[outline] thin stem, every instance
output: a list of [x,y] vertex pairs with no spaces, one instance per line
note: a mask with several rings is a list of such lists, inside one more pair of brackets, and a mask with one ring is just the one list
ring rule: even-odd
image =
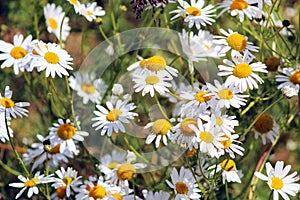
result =
[[8,172],[16,176],[21,175],[21,173],[20,172],[13,169],[9,166],[2,162],[2,160],[0,160],[0,166]]
[[228,186],[228,182],[226,180],[225,182],[225,187],[226,195],[226,199],[229,200]]
[[161,105],[156,94],[154,95],[155,99],[155,100],[161,112],[165,118],[165,119],[169,120],[168,116],[167,115]]
[[[38,23],[38,19],[37,12],[34,12],[34,26],[36,37],[36,39],[39,39],[39,32]],[[34,0],[33,3],[34,6],[34,10],[38,10],[36,7],[36,0]]]
[[[49,161],[48,152],[46,152],[46,156],[45,171],[45,176],[47,177],[49,174],[49,163],[48,165]],[[46,196],[47,200],[50,200],[49,186],[47,182],[46,184]]]
[[138,152],[137,152],[133,146],[131,146],[127,138],[124,136],[124,140],[125,142],[132,152],[133,152],[145,162],[148,163],[150,162],[145,158]]

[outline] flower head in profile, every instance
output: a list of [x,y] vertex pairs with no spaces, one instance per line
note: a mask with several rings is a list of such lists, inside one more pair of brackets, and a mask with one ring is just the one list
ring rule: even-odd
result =
[[155,140],[155,147],[158,148],[160,144],[161,139],[162,140],[164,145],[167,145],[168,142],[167,141],[171,136],[171,130],[172,126],[170,122],[168,120],[164,119],[158,119],[153,122],[148,123],[144,128],[146,129],[151,127],[151,129],[152,129],[150,133],[147,137],[146,140],[146,144],[149,144]]
[[67,0],[72,6],[73,4],[73,7],[75,11],[75,13],[80,13],[80,5],[81,5],[79,0]]
[[300,184],[296,183],[299,179],[299,176],[296,176],[298,172],[293,172],[293,173],[288,175],[288,174],[291,169],[291,165],[288,165],[284,167],[284,162],[282,161],[277,161],[274,169],[272,166],[268,161],[266,164],[266,170],[267,176],[261,173],[256,171],[254,174],[256,177],[264,181],[266,181],[271,190],[273,190],[273,198],[274,200],[278,200],[279,199],[279,195],[281,195],[283,199],[287,200],[290,199],[287,195],[295,196],[297,196],[296,195],[300,189]]
[[214,174],[214,172],[218,172],[222,171],[222,177],[223,183],[228,182],[234,182],[241,183],[240,176],[239,178],[238,170],[237,170],[235,161],[231,159],[226,159],[221,162],[221,163],[216,166],[216,170],[215,167],[215,165],[211,167],[207,168],[213,171],[210,173]]
[[281,75],[277,75],[275,76],[278,83],[281,83],[278,85],[278,89],[281,89],[287,86],[288,86],[294,89],[297,94],[299,92],[300,78],[300,70],[297,70],[293,68],[282,68],[284,69],[278,71],[283,74]]
[[92,2],[94,3],[88,3],[87,5],[83,4],[80,4],[79,7],[79,13],[84,16],[87,20],[91,22],[92,21],[96,19],[96,17],[100,16],[104,16],[105,14],[105,12],[101,6],[97,6],[97,2]]

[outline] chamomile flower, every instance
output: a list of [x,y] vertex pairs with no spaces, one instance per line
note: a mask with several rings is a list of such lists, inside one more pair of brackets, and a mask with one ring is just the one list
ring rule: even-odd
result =
[[138,115],[136,114],[138,113],[130,112],[135,109],[136,106],[132,103],[128,103],[128,101],[117,100],[116,104],[114,106],[111,102],[107,101],[106,105],[108,109],[100,105],[96,105],[97,110],[94,111],[94,113],[97,117],[92,118],[93,121],[97,121],[92,125],[92,127],[96,127],[96,131],[100,129],[101,129],[101,134],[102,136],[106,134],[109,136],[111,136],[113,132],[118,133],[119,131],[121,132],[125,132],[125,128],[123,124],[123,123],[127,124],[131,122],[129,121]]
[[51,185],[56,189],[56,193],[59,198],[70,197],[72,191],[77,191],[79,190],[79,186],[81,183],[81,176],[77,176],[78,172],[69,166],[66,171],[62,166],[61,169],[56,170],[55,173],[58,177],[59,178],[55,178],[55,182]]
[[298,94],[296,90],[295,89],[295,88],[288,86],[286,86],[282,88],[281,87],[281,91],[283,95],[287,98],[292,98],[293,96],[297,96]]
[[105,92],[108,86],[105,83],[100,77],[96,79],[94,74],[86,74],[88,73],[82,74],[76,73],[75,77],[72,76],[69,78],[70,86],[73,90],[77,91],[77,95],[81,97],[83,97],[83,104],[87,104],[90,101],[99,104],[101,99]]
[[197,120],[197,126],[193,124],[188,125],[190,129],[191,129],[196,133],[199,144],[199,149],[202,153],[206,153],[213,157],[219,158],[220,154],[219,156],[218,150],[223,148],[223,144],[222,146],[221,141],[227,139],[220,137],[224,134],[215,131],[214,127],[213,129],[210,122],[203,124],[202,120],[199,117]]
[[5,115],[7,119],[10,119],[10,117],[16,118],[17,116],[21,117],[25,116],[27,117],[29,111],[24,108],[24,107],[28,107],[30,104],[27,102],[15,102],[11,99],[12,97],[12,92],[9,88],[9,86],[6,86],[5,89],[4,95],[3,97],[0,92],[0,96],[0,112],[5,112]]
[[238,14],[240,22],[243,22],[245,17],[244,15],[246,15],[250,20],[256,16],[256,13],[260,10],[256,7],[249,4],[251,4],[256,3],[252,1],[254,0],[225,0],[217,6],[217,9],[223,9],[220,13],[219,11],[218,17],[222,15],[225,12],[227,12],[231,14],[231,16],[237,16]]
[[266,113],[264,113],[259,117],[254,125],[255,136],[256,140],[258,137],[261,137],[263,145],[264,144],[266,144],[266,140],[268,139],[273,143],[275,139],[279,134],[277,123],[275,121],[272,116]]
[[146,141],[145,143],[148,144],[152,143],[155,139],[155,147],[158,148],[160,144],[161,139],[162,140],[164,145],[167,145],[168,141],[167,143],[168,137],[169,139],[171,135],[171,131],[170,133],[172,127],[171,123],[168,120],[164,119],[158,119],[153,122],[148,123],[144,128],[146,129],[151,127],[151,133],[147,136]]
[[236,52],[238,53],[232,55],[232,61],[226,60],[228,59],[223,60],[224,64],[227,64],[225,65],[218,65],[218,67],[220,71],[218,74],[220,76],[227,76],[225,83],[225,85],[233,85],[238,88],[239,88],[240,92],[244,92],[245,91],[249,88],[251,90],[255,88],[259,88],[258,87],[257,81],[261,84],[264,82],[263,79],[258,76],[255,72],[267,73],[268,71],[266,69],[266,65],[260,62],[256,62],[252,63],[252,59],[249,55],[249,51],[246,51],[243,57],[240,53]]
[[[54,33],[55,35],[58,39],[59,40],[65,41],[69,34],[71,29],[69,25],[68,26],[69,18],[67,17],[65,17],[65,13],[63,11],[61,6],[56,6],[54,3],[50,4],[48,3],[44,8],[44,14],[46,21],[47,29],[49,33]],[[61,37],[60,39],[60,35],[61,33]],[[62,23],[62,27],[61,25]]]
[[300,189],[300,184],[296,183],[299,179],[299,176],[296,176],[298,172],[293,172],[293,173],[288,175],[288,174],[291,169],[291,165],[288,165],[284,167],[284,162],[282,161],[277,161],[274,169],[272,166],[269,161],[266,164],[266,170],[267,176],[259,172],[255,172],[254,175],[258,178],[262,180],[267,182],[268,185],[273,192],[273,200],[277,200],[279,199],[279,195],[281,195],[283,199],[287,200],[290,199],[287,195],[296,196]]
[[53,143],[58,144],[60,144],[59,148],[59,152],[62,153],[67,149],[76,154],[78,150],[77,150],[75,142],[84,141],[84,137],[88,136],[89,134],[88,132],[77,130],[77,129],[74,124],[68,118],[64,123],[64,119],[58,119],[58,123],[53,123],[53,127],[49,128],[50,133],[47,139],[50,139]]
[[199,195],[200,190],[196,187],[196,181],[193,176],[192,172],[188,169],[186,169],[183,167],[181,167],[179,173],[174,167],[171,173],[171,181],[167,180],[166,181],[166,182],[170,188],[174,189],[175,195],[176,195],[174,200],[181,200],[196,199],[200,199],[200,193]]
[[8,133],[7,131],[6,125],[5,122],[5,112],[0,112],[0,141],[4,143],[9,140],[8,134],[9,131],[10,137],[13,137],[13,130],[9,127],[10,125],[10,121],[7,120],[8,129]]
[[80,0],[67,0],[72,6],[73,4],[73,7],[75,11],[75,13],[79,13],[80,15],[80,5],[81,5],[79,1]]
[[204,0],[200,0],[196,1],[197,0],[191,0],[191,5],[187,2],[182,0],[178,0],[179,5],[177,10],[174,10],[169,13],[171,14],[175,14],[173,13],[177,14],[171,18],[171,20],[175,19],[179,17],[185,16],[184,21],[188,23],[188,27],[191,28],[195,25],[198,30],[199,30],[201,26],[211,25],[211,24],[216,21],[212,18],[216,15],[212,14],[216,11],[215,9],[212,5],[204,6],[205,2]]
[[220,54],[224,54],[229,51],[231,50],[239,52],[244,52],[247,50],[253,52],[257,52],[259,51],[259,47],[253,45],[253,43],[248,41],[248,37],[241,34],[237,32],[235,32],[230,29],[228,29],[228,32],[223,29],[220,29],[220,31],[223,35],[218,36],[214,36],[215,40],[213,42],[218,45],[221,45],[222,47],[219,53]]
[[161,56],[156,56],[158,55],[154,56],[144,59],[141,57],[140,56],[138,57],[140,61],[134,63],[127,68],[128,71],[133,71],[133,74],[137,74],[138,75],[145,72],[149,72],[149,71],[153,73],[158,74],[162,76],[166,76],[170,78],[173,77],[177,77],[178,71],[178,70],[167,65],[166,60]]
[[[241,156],[245,155],[244,154],[243,151],[246,149],[242,148],[244,147],[238,146],[242,143],[236,139],[240,138],[238,134],[234,134],[228,133],[220,137],[227,139],[220,142],[223,146],[222,150],[220,151],[220,155],[224,155],[224,153],[228,153],[230,157],[234,159],[235,157],[235,153]],[[225,151],[222,151],[223,150]]]
[[18,176],[18,179],[23,182],[14,183],[10,183],[9,186],[18,188],[22,188],[18,194],[16,195],[15,199],[17,199],[23,194],[26,189],[28,189],[27,197],[30,198],[31,198],[33,194],[36,194],[36,196],[39,192],[37,185],[45,183],[53,182],[54,180],[51,176],[53,175],[47,176],[43,175],[45,174],[40,175],[40,172],[37,172],[34,176],[34,177],[30,179],[25,177],[21,175]]
[[236,165],[234,161],[235,160],[230,159],[226,159],[221,162],[223,163],[218,164],[216,170],[214,169],[215,166],[207,168],[212,170],[212,174],[216,171],[216,172],[220,172],[222,169],[222,177],[223,183],[228,182],[234,182],[241,183],[241,182]]
[[219,109],[225,107],[228,109],[231,106],[236,108],[240,108],[240,106],[242,106],[246,105],[247,99],[248,95],[242,95],[238,94],[238,92],[239,90],[232,85],[228,86],[225,86],[225,84],[220,85],[219,81],[216,80],[214,81],[215,85],[214,87],[212,84],[208,83],[207,84],[208,89],[211,91],[211,94],[210,94],[214,101],[216,101],[216,109]]
[[286,86],[288,86],[295,89],[296,93],[300,92],[299,91],[300,77],[300,70],[296,70],[293,68],[282,68],[284,69],[278,71],[284,75],[276,75],[276,81],[280,83],[278,87],[278,89],[280,89]]
[[160,191],[154,192],[152,191],[142,190],[143,195],[145,199],[146,200],[165,200],[169,199],[170,195],[168,192]]
[[101,6],[97,6],[97,2],[92,2],[94,3],[88,3],[87,5],[83,4],[80,4],[79,7],[81,16],[82,15],[90,22],[96,19],[96,17],[103,16],[105,15],[105,12]]
[[24,36],[21,34],[17,35],[14,35],[13,40],[13,44],[0,40],[0,52],[4,52],[0,54],[0,60],[4,60],[5,61],[1,64],[1,68],[4,68],[13,66],[14,72],[16,74],[18,74],[21,67],[23,67],[22,61],[27,54],[30,45],[32,40],[32,36],[30,35],[27,36],[23,42]]
[[134,74],[133,77],[133,82],[135,82],[135,84],[133,87],[135,90],[135,92],[139,92],[142,91],[142,96],[144,96],[148,93],[150,93],[151,98],[152,97],[156,94],[154,93],[157,92],[160,94],[165,94],[166,92],[170,92],[168,88],[172,86],[170,82],[172,79],[171,77],[167,77],[160,73],[148,72],[146,72],[142,74]]
[[69,74],[67,70],[73,70],[73,68],[69,65],[72,65],[73,58],[68,54],[68,52],[60,48],[57,44],[53,43],[48,43],[46,44],[40,41],[35,49],[36,53],[40,56],[36,59],[31,62],[32,67],[37,67],[38,71],[41,71],[46,70],[46,77],[52,76],[50,77],[54,78],[56,74],[57,75],[62,78],[62,75],[68,76]]

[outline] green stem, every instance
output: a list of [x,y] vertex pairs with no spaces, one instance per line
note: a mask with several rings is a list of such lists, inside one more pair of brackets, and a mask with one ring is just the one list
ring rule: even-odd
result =
[[228,186],[228,182],[226,180],[225,182],[225,187],[226,195],[226,199],[229,200]]
[[4,168],[2,169],[4,169],[8,172],[16,176],[21,175],[21,173],[20,172],[13,169],[9,166],[2,162],[2,160],[0,160],[0,166]]
[[[49,163],[48,165],[49,161],[48,152],[46,152],[46,156],[45,171],[45,176],[47,177],[49,174]],[[46,196],[47,200],[50,200],[49,186],[47,182],[46,184]]]
[[154,97],[157,104],[161,112],[165,118],[166,119],[169,121],[169,119],[167,115],[161,105],[156,94],[155,93]]
[[133,146],[131,146],[127,138],[125,136],[123,137],[125,142],[132,152],[133,152],[145,162],[148,163],[150,162],[145,158],[138,152],[137,152]]
[[[38,18],[37,13],[39,12],[34,12],[34,28],[36,36],[36,39],[39,39],[39,31],[38,22]],[[36,0],[33,1],[34,9],[34,10],[38,10],[38,8],[36,8]]]

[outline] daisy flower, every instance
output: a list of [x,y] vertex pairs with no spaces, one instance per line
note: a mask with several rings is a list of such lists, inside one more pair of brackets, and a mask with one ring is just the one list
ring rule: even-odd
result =
[[261,115],[254,125],[255,137],[256,139],[261,136],[262,142],[265,146],[267,138],[273,143],[275,139],[279,134],[277,123],[275,121],[272,116],[266,113],[262,114],[264,115]]
[[77,95],[81,97],[83,97],[83,104],[86,104],[90,101],[99,104],[101,99],[105,92],[108,86],[105,83],[101,78],[96,79],[95,74],[86,74],[88,73],[82,74],[76,73],[75,75],[70,77],[69,80],[70,86],[73,90],[77,91]]
[[135,83],[136,84],[132,87],[135,89],[135,92],[139,92],[142,91],[142,96],[144,96],[148,93],[150,93],[150,96],[153,97],[155,93],[155,91],[159,93],[160,94],[164,94],[170,90],[167,88],[172,86],[170,82],[166,82],[169,81],[173,80],[172,79],[171,77],[167,77],[160,73],[148,72],[146,72],[142,74],[134,74],[133,76],[133,80]]
[[221,45],[222,47],[219,53],[220,54],[224,54],[230,50],[240,52],[244,52],[247,50],[253,52],[257,52],[259,51],[259,47],[253,45],[253,43],[248,41],[248,37],[241,34],[237,32],[235,32],[230,29],[229,28],[227,33],[224,29],[220,29],[220,31],[223,35],[218,36],[214,36],[215,40],[213,42],[218,45]]
[[243,22],[245,17],[244,15],[246,15],[251,21],[256,15],[256,13],[260,10],[256,7],[249,4],[251,4],[255,3],[254,0],[225,0],[217,6],[217,9],[223,9],[218,15],[217,17],[221,16],[224,12],[227,12],[231,14],[231,16],[239,16],[240,22]]
[[284,167],[284,162],[282,161],[277,161],[274,169],[272,166],[269,161],[266,164],[266,168],[267,176],[259,172],[255,172],[254,175],[258,178],[264,181],[266,181],[271,190],[273,190],[273,198],[274,200],[278,200],[279,198],[279,194],[281,195],[283,199],[287,200],[289,199],[288,195],[295,196],[297,196],[296,195],[300,189],[300,184],[296,183],[299,179],[299,176],[296,176],[298,172],[293,172],[293,173],[288,175],[288,174],[291,169],[291,165],[288,165]]
[[59,148],[59,152],[62,153],[67,149],[75,154],[79,151],[76,148],[75,142],[82,141],[80,142],[84,141],[84,137],[88,136],[89,134],[88,132],[77,130],[77,129],[74,124],[68,118],[64,123],[64,119],[58,119],[58,123],[53,123],[53,127],[49,128],[50,133],[47,139],[50,139],[53,143],[58,144],[60,144]]
[[53,79],[57,73],[58,77],[62,77],[62,75],[68,76],[69,75],[67,71],[68,70],[73,70],[73,68],[69,65],[72,65],[73,58],[68,54],[68,52],[60,48],[57,44],[53,43],[48,43],[46,44],[40,41],[35,49],[36,53],[40,56],[36,59],[31,62],[32,67],[37,67],[38,71],[41,71],[46,70],[46,77],[49,77],[50,74]]
[[281,88],[281,91],[283,95],[287,98],[292,98],[293,96],[297,96],[298,94],[296,90],[294,90],[296,89],[289,86],[284,86],[286,87]]
[[21,117],[26,116],[27,118],[29,111],[22,107],[28,107],[30,104],[27,102],[15,102],[11,99],[12,97],[12,92],[9,87],[10,86],[6,86],[5,89],[4,95],[3,97],[0,92],[0,96],[0,112],[5,112],[5,115],[7,119],[10,119],[10,117],[16,118],[17,116]]
[[264,81],[254,72],[268,73],[266,65],[260,62],[251,63],[252,59],[249,55],[249,53],[247,50],[243,56],[240,53],[236,52],[238,53],[232,55],[232,62],[226,59],[222,61],[227,65],[218,65],[218,67],[220,71],[218,74],[220,76],[227,76],[225,83],[226,86],[231,85],[231,84],[240,89],[240,93],[245,91],[249,88],[251,90],[258,87],[257,80],[261,85]]
[[55,172],[58,177],[59,178],[55,178],[55,181],[51,186],[55,188],[56,190],[56,194],[59,198],[70,197],[71,193],[71,191],[77,191],[79,190],[79,186],[81,183],[81,176],[77,176],[77,171],[70,167],[66,168],[68,169],[66,171],[62,166],[61,169],[56,170],[56,172]]
[[212,18],[216,15],[212,14],[216,11],[212,5],[207,5],[209,6],[204,7],[205,2],[204,0],[200,0],[196,1],[197,0],[191,0],[191,4],[187,3],[187,2],[182,0],[178,0],[179,5],[177,10],[174,10],[169,13],[171,14],[175,14],[173,13],[177,14],[170,19],[173,20],[179,17],[183,17],[184,15],[184,22],[188,22],[188,27],[191,28],[195,25],[198,30],[200,29],[201,25],[203,26],[210,25],[216,21]]
[[158,148],[160,144],[161,138],[162,140],[164,145],[167,145],[167,139],[170,138],[171,134],[171,132],[170,132],[172,127],[171,123],[168,120],[164,119],[158,119],[153,122],[148,123],[144,128],[147,129],[151,127],[151,133],[147,136],[146,141],[145,143],[148,144],[152,143],[155,139],[155,147]]
[[226,182],[234,182],[241,183],[241,181],[238,173],[239,173],[236,167],[234,160],[230,159],[226,159],[221,162],[223,163],[218,164],[216,169],[214,169],[215,165],[211,167],[208,168],[213,171],[210,173],[214,174],[215,170],[217,172],[220,172],[222,169],[222,176],[223,184]]
[[193,124],[188,125],[190,129],[191,129],[196,133],[199,144],[199,149],[202,153],[206,153],[213,157],[219,158],[220,154],[219,156],[218,150],[221,149],[222,149],[223,145],[222,146],[221,141],[226,139],[227,138],[222,138],[222,134],[218,132],[215,132],[215,129],[213,129],[210,122],[203,124],[201,119],[199,117],[197,120],[197,126]]
[[7,130],[5,122],[5,112],[0,112],[0,138],[1,142],[5,143],[5,142],[9,140],[8,133],[9,131],[10,137],[13,137],[13,130],[9,127],[10,125],[10,121],[7,121],[8,131],[7,133]]
[[[57,6],[53,3],[54,4],[50,4],[48,3],[44,8],[44,14],[46,21],[47,29],[49,33],[54,33],[55,35],[58,39],[59,40],[65,41],[69,34],[71,29],[69,25],[68,26],[69,18],[67,17],[64,18],[65,14],[63,11],[61,6]],[[60,32],[62,32],[61,37],[60,39]],[[64,20],[64,21],[61,20],[65,19]]]
[[86,4],[88,5],[80,4],[79,7],[81,16],[82,14],[88,21],[92,22],[91,21],[95,20],[97,16],[103,16],[105,15],[105,11],[103,10],[101,6],[97,6],[97,3],[95,2],[91,3]]
[[25,177],[21,175],[18,176],[18,179],[23,182],[11,183],[10,182],[9,186],[18,188],[22,188],[18,194],[16,195],[15,199],[17,199],[23,194],[26,189],[28,189],[27,197],[30,198],[31,198],[33,194],[36,194],[36,196],[39,192],[37,185],[45,183],[53,182],[54,180],[51,176],[53,175],[46,176],[42,174],[41,176],[39,171],[34,175],[34,177],[30,179]]
[[276,75],[276,81],[280,83],[278,87],[278,89],[280,89],[286,86],[288,86],[294,89],[296,92],[297,93],[299,92],[300,76],[300,70],[296,70],[292,68],[282,68],[284,69],[278,71],[284,75]]
[[215,86],[209,83],[206,84],[208,88],[211,92],[210,94],[212,97],[215,102],[216,100],[216,109],[219,109],[225,107],[229,110],[230,106],[237,108],[241,108],[239,107],[242,106],[246,105],[247,100],[245,98],[249,97],[247,96],[249,95],[243,95],[237,94],[239,90],[232,85],[228,86],[225,86],[225,84],[220,85],[219,81],[215,80],[215,82],[214,80]]
[[223,145],[223,147],[221,151],[219,151],[220,153],[220,155],[224,155],[225,152],[229,154],[230,157],[234,159],[235,157],[235,153],[241,156],[242,156],[245,154],[243,153],[245,149],[243,147],[239,146],[242,143],[236,139],[240,138],[238,134],[234,134],[228,133],[220,137],[227,139],[219,142]]
[[101,134],[102,136],[106,134],[106,132],[108,136],[111,136],[113,132],[117,133],[120,132],[118,131],[125,132],[125,128],[123,124],[123,123],[127,124],[131,122],[129,121],[138,115],[135,113],[130,111],[136,108],[136,107],[134,103],[130,103],[129,104],[127,100],[123,101],[122,100],[118,100],[114,106],[110,101],[105,102],[108,109],[100,105],[96,105],[97,110],[94,111],[94,113],[97,117],[92,118],[93,121],[97,121],[92,125],[92,127],[96,127],[96,131],[100,129],[101,129]]
[[176,195],[174,200],[180,200],[185,199],[183,200],[194,199],[200,199],[200,194],[197,194],[201,191],[196,187],[196,181],[193,176],[192,172],[188,169],[186,169],[183,167],[181,167],[179,173],[174,167],[171,173],[171,181],[167,180],[166,181],[166,182],[170,188],[174,189],[175,195]]
[[22,62],[24,58],[29,50],[29,46],[30,46],[32,40],[32,36],[30,35],[27,36],[23,42],[24,36],[21,34],[17,35],[14,35],[13,42],[13,44],[8,43],[4,41],[0,40],[0,52],[4,52],[0,54],[0,60],[4,60],[5,61],[1,64],[1,68],[9,67],[13,66],[14,70],[14,72],[16,75],[18,74],[20,69],[23,65]]
[[75,13],[79,13],[80,15],[80,5],[81,5],[79,1],[80,0],[67,0],[72,6],[73,4],[73,7],[75,11]]
[[152,191],[142,190],[143,195],[145,199],[146,200],[165,200],[169,199],[170,195],[168,192],[160,191],[154,192]]
[[133,74],[138,74],[138,75],[145,72],[150,72],[158,74],[162,76],[166,76],[170,78],[173,77],[177,77],[178,71],[174,68],[171,67],[167,65],[166,60],[161,56],[153,56],[149,58],[143,59],[142,57],[138,56],[138,58],[140,61],[134,63],[127,68],[128,71],[133,71]]

